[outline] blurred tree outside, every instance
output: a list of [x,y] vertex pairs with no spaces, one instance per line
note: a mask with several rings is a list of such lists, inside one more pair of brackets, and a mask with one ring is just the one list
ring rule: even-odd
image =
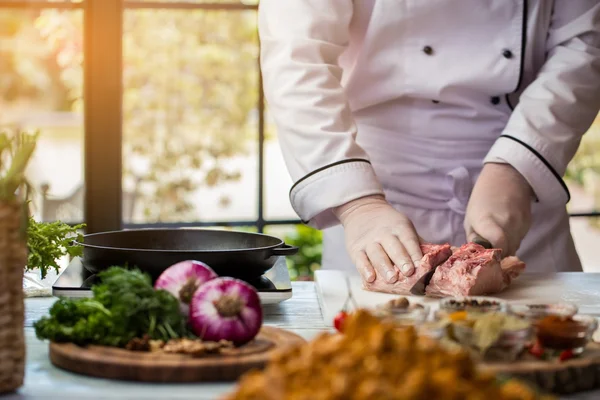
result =
[[[592,198],[593,210],[586,211],[600,211],[600,113],[592,126],[583,137],[577,154],[570,164],[565,175],[565,179],[571,185],[582,188],[585,194]],[[589,223],[600,230],[600,218],[590,218]]]
[[[58,19],[49,20],[46,25],[55,32],[55,39],[64,42],[65,46],[59,47],[46,42],[38,24],[43,19],[38,10],[11,10],[0,10],[0,102],[3,121],[11,121],[10,114],[22,107],[59,111],[81,110],[81,105],[74,101],[82,96],[72,91],[79,89],[72,81],[80,78],[72,68],[73,59],[81,53],[81,29],[82,15],[78,12],[69,12],[69,25],[62,25]],[[81,64],[81,58],[74,62]]]
[[[124,98],[124,153],[132,160],[137,159],[150,165],[149,174],[139,175],[130,163],[125,173],[145,183],[146,222],[199,220],[198,210],[194,210],[188,196],[201,186],[214,187],[224,182],[239,180],[241,171],[227,168],[226,159],[247,152],[249,141],[257,139],[258,71],[257,65],[258,47],[255,12],[135,10],[125,12],[124,55],[125,59],[124,74],[125,89]],[[229,199],[223,198],[219,201],[225,207]]]
[[285,243],[292,246],[296,246],[300,249],[297,254],[286,258],[291,280],[313,280],[314,272],[321,267],[322,255],[322,232],[306,225],[295,225],[294,230],[285,236]]
[[[195,210],[189,197],[200,187],[215,187],[223,183],[238,180],[242,171],[227,167],[227,160],[235,155],[246,154],[256,148],[258,89],[256,11],[127,10],[124,17],[123,135],[124,185],[136,190],[138,197],[137,203],[144,206],[143,222],[176,222],[202,219],[201,210]],[[0,91],[3,103],[38,102],[42,97],[46,104],[36,104],[36,108],[81,112],[83,101],[82,73],[83,57],[81,13],[49,9],[14,13],[10,11],[0,14],[0,36],[5,40],[0,61]],[[230,200],[221,197],[218,202],[225,208]]]

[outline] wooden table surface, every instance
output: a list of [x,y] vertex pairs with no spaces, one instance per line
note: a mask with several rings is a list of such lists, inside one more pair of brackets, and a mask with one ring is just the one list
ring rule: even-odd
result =
[[[196,400],[217,399],[234,388],[234,384],[147,384],[100,379],[83,376],[61,370],[52,366],[48,358],[48,343],[37,340],[32,326],[35,321],[46,314],[56,298],[28,298],[26,302],[26,313],[25,330],[27,342],[27,360],[25,382],[17,393],[0,397],[2,400],[31,399],[82,400],[95,399],[192,399]],[[327,329],[323,322],[313,282],[293,282],[293,298],[278,305],[265,306],[265,324],[290,330],[309,340],[320,332]],[[565,399],[583,400],[600,399],[600,392],[576,395]]]

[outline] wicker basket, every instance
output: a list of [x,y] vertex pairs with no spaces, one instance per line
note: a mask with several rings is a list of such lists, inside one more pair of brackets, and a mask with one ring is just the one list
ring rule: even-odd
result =
[[27,251],[25,235],[23,234],[24,210],[21,203],[12,203],[0,202],[0,394],[14,391],[23,385],[25,360],[24,319],[24,306],[23,281],[24,267],[27,262]]

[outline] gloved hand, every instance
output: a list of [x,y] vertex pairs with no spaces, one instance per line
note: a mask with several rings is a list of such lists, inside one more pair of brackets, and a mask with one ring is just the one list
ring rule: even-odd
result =
[[373,282],[377,275],[390,283],[397,282],[399,271],[406,276],[413,275],[415,267],[414,263],[419,261],[423,256],[420,247],[420,240],[411,221],[404,215],[396,210],[387,202],[383,196],[368,196],[350,202],[335,209],[334,212],[344,226],[346,246],[350,256],[365,281]]
[[476,235],[488,240],[494,247],[502,249],[504,257],[514,255],[519,248],[522,241],[531,226],[531,203],[534,197],[533,190],[523,176],[509,164],[487,163],[484,167],[474,186],[467,208],[464,223],[467,240],[472,241]]

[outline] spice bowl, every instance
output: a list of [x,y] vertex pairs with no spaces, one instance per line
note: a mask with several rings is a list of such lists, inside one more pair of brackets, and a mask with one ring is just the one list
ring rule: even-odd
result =
[[414,303],[405,308],[389,308],[384,306],[375,308],[375,315],[384,320],[388,320],[400,325],[419,325],[425,322],[429,315],[430,310],[429,306],[416,303]]
[[483,312],[477,311],[457,311],[447,315],[440,320],[450,321],[449,334],[453,340],[471,349],[485,361],[515,361],[530,342],[533,335],[533,327],[530,321],[504,312]]
[[436,319],[440,319],[450,314],[458,311],[477,312],[497,312],[505,310],[506,306],[506,302],[500,299],[488,297],[473,296],[469,297],[444,298],[439,302],[439,310],[436,311],[435,316]]
[[582,353],[586,345],[591,341],[594,334],[598,328],[598,320],[592,316],[582,315],[566,316],[550,315],[538,320],[534,325],[535,329],[535,336],[542,347],[555,350],[570,350],[576,354]]
[[460,323],[453,323],[452,330],[454,336],[458,342],[475,348],[482,353],[481,356],[487,361],[515,361],[531,340],[533,332],[532,327],[528,326],[524,328],[515,330],[503,330],[500,334],[497,340],[485,349],[481,349],[477,348],[474,338],[474,331],[472,327],[466,324]]
[[530,342],[533,335],[533,331],[532,327],[522,329],[513,331],[504,331],[499,339],[486,353],[486,359],[494,360],[511,361],[516,359]]
[[547,304],[511,304],[507,306],[507,310],[509,313],[529,320],[535,322],[549,315],[554,315],[567,317],[571,317],[577,314],[578,308],[576,305],[568,303],[549,303]]
[[417,331],[420,335],[425,336],[437,340],[444,338],[447,334],[448,323],[438,320],[432,321],[425,321],[421,323],[416,326]]
[[446,336],[446,333],[448,324],[444,321],[429,321],[428,318],[430,311],[429,306],[423,305],[419,305],[405,309],[383,310],[378,310],[377,314],[384,320],[390,321],[402,327],[413,326],[419,335],[438,340]]
[[[505,346],[512,346],[521,344],[525,345],[531,336],[532,334],[532,328],[529,326],[525,328],[514,330],[503,330],[496,341],[491,345],[494,346],[498,345]],[[453,325],[453,332],[455,337],[461,342],[473,345],[474,342],[473,337],[473,327],[468,324],[459,322],[455,322]]]

